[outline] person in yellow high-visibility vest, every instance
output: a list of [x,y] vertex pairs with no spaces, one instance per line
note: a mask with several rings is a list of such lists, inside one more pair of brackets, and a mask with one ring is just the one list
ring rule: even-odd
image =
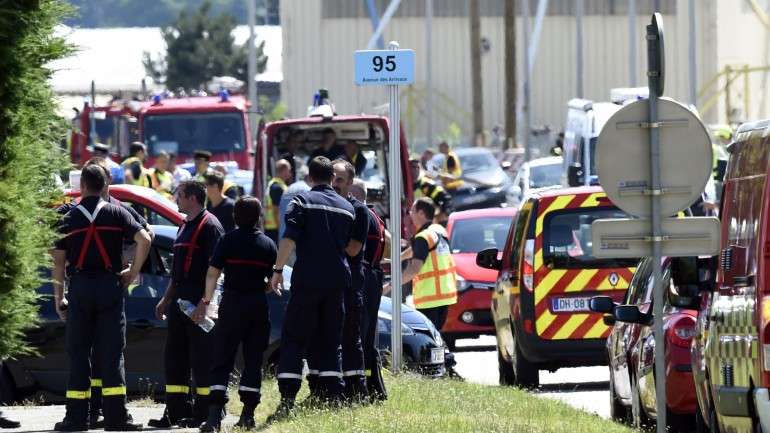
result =
[[275,172],[276,174],[268,183],[264,198],[264,209],[265,213],[264,226],[265,234],[275,242],[278,243],[278,235],[281,223],[279,216],[279,205],[283,194],[287,188],[287,184],[291,179],[291,164],[287,161],[282,159],[276,162]]
[[147,151],[144,143],[138,142],[133,142],[130,146],[130,156],[124,160],[121,164],[124,168],[125,172],[125,182],[128,184],[151,187],[151,180],[148,172],[143,165],[146,158]]
[[439,144],[439,150],[445,157],[440,175],[444,188],[450,191],[454,191],[461,187],[464,183],[462,176],[463,173],[460,160],[456,153],[452,151],[447,142],[443,142]]
[[[450,251],[447,234],[443,226],[433,223],[436,211],[435,205],[431,199],[427,197],[416,199],[410,210],[410,217],[417,231],[416,235],[412,239],[411,260],[403,274],[402,279],[403,285],[412,282],[412,295],[415,308],[426,316],[440,332],[446,320],[449,306],[457,303],[457,278],[455,264]],[[391,287],[385,286],[384,293],[389,291]]]
[[161,151],[157,154],[154,167],[148,171],[151,182],[151,187],[166,197],[166,198],[173,199],[173,174],[168,170],[169,160],[170,158],[168,153],[164,151]]

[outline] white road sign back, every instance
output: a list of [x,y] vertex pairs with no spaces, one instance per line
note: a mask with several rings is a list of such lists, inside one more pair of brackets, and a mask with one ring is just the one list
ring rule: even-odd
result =
[[[652,256],[651,219],[605,219],[593,221],[592,226],[592,254],[598,258],[638,258]],[[683,257],[703,255],[718,255],[720,247],[720,223],[717,217],[688,217],[686,218],[666,218],[662,220],[662,236],[661,234],[662,255],[670,257]]]

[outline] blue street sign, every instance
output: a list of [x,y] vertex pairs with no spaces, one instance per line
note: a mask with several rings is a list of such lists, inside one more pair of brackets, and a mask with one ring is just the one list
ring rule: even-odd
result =
[[414,51],[409,49],[402,50],[364,50],[356,51],[354,56],[355,64],[355,81],[358,86],[404,85],[413,84],[414,80]]

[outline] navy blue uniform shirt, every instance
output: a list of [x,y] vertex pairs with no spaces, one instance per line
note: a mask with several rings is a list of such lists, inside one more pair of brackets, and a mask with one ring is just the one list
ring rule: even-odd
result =
[[235,229],[234,214],[234,205],[235,203],[232,198],[226,197],[215,207],[211,206],[210,201],[207,206],[207,210],[217,218],[225,232],[228,233]]
[[295,242],[297,259],[293,270],[291,284],[293,290],[317,289],[340,290],[351,285],[351,275],[345,250],[351,235],[354,218],[354,210],[352,205],[338,194],[328,185],[317,185],[309,191],[302,192],[293,197],[287,208],[284,237],[291,239]]
[[[137,224],[128,211],[119,206],[104,202],[97,196],[83,198],[80,203],[88,213],[94,214],[97,206],[101,201],[105,204],[96,214],[94,223],[97,228],[96,234],[92,236],[84,257],[82,271],[98,273],[107,271],[107,267],[102,257],[96,239],[96,235],[104,248],[109,266],[109,272],[117,274],[122,270],[122,248],[124,238],[131,239],[142,227]],[[91,221],[75,205],[67,213],[59,223],[59,232],[64,236],[56,242],[55,249],[66,251],[67,265],[67,274],[72,275],[77,271],[75,267],[78,261],[85,242],[87,233],[83,230],[91,226]]]
[[264,295],[268,280],[272,275],[272,269],[277,257],[277,251],[274,242],[256,228],[238,228],[223,236],[219,241],[210,262],[211,266],[224,271],[224,292],[253,293]]
[[355,240],[362,243],[362,248],[359,253],[359,254],[354,257],[349,257],[349,263],[351,268],[351,272],[361,272],[362,259],[364,255],[367,236],[369,228],[369,222],[368,209],[365,204],[351,196],[348,199],[354,209],[354,215],[355,217],[351,233],[351,240]]
[[[191,221],[186,221],[177,234],[174,246],[174,257],[172,269],[172,279],[176,289],[176,297],[184,299],[197,304],[204,294],[206,277],[209,261],[214,251],[215,246],[224,233],[222,226],[216,218],[204,210]],[[201,229],[192,251],[192,259],[187,270],[185,270],[187,256],[190,246],[184,245],[190,243],[194,234],[206,214],[209,214]]]

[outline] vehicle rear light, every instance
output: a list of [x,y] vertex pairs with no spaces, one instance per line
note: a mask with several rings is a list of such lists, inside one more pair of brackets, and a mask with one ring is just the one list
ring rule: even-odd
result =
[[677,319],[669,329],[667,333],[670,343],[683,348],[689,348],[692,340],[695,334],[695,320],[689,316],[684,316]]
[[533,323],[531,319],[525,319],[524,322],[524,329],[527,334],[532,334],[533,330]]
[[525,244],[524,253],[524,261],[522,267],[522,281],[524,286],[529,292],[533,292],[534,288],[534,239],[528,239]]

